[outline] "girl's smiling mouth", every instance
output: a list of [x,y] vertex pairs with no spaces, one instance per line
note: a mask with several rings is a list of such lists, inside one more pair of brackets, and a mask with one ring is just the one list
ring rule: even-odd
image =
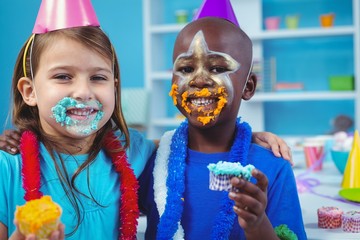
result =
[[91,118],[95,117],[95,116],[98,111],[97,109],[87,107],[85,108],[73,108],[67,109],[66,114],[68,116],[72,118],[73,119],[80,121],[86,120]]
[[52,112],[52,116],[56,121],[58,123],[70,130],[83,135],[87,135],[94,131],[98,129],[98,125],[99,121],[103,118],[104,114],[102,110],[102,105],[99,101],[94,100],[87,102],[79,102],[74,99],[69,97],[65,97],[58,102],[51,110]]

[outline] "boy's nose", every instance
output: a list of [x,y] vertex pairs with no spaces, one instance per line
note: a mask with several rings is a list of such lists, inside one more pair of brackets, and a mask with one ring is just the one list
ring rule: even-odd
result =
[[190,87],[194,87],[201,88],[210,87],[214,86],[215,83],[209,74],[203,73],[197,73],[199,74],[195,74],[191,81],[189,83]]

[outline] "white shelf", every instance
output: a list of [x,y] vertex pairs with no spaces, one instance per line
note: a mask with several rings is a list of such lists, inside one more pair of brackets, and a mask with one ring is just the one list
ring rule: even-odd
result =
[[149,31],[154,34],[161,34],[176,33],[180,31],[185,25],[186,24],[164,24],[160,25],[154,25],[150,27]]
[[307,91],[309,92],[303,91],[297,92],[274,92],[268,93],[256,92],[252,99],[251,97],[250,102],[258,102],[281,101],[311,101],[318,100],[316,101],[331,100],[354,100],[356,96],[354,91]]
[[155,81],[161,80],[165,80],[170,81],[172,77],[172,72],[170,71],[158,71],[160,72],[155,72],[151,73],[151,76],[150,77]]
[[[280,92],[256,92],[250,102],[256,102],[279,101],[297,101],[301,100],[303,101],[310,100],[308,101],[317,100],[353,100],[357,97],[355,91],[291,91],[285,92],[278,91]],[[172,75],[171,71],[158,71],[160,72],[155,72],[151,74],[151,78],[155,81],[171,81]]]
[[[312,37],[319,37],[336,36],[353,35],[355,31],[354,26],[336,26],[328,28],[317,27],[309,28],[290,29],[268,30],[261,31],[258,33],[249,36],[254,40],[278,39],[285,38],[289,38]],[[176,33],[180,31],[186,24],[164,24],[162,25],[154,25],[150,27],[150,32],[153,34],[163,34]]]
[[340,26],[342,27],[336,26],[338,27],[324,28],[319,27],[309,28],[302,28],[291,30],[286,29],[272,30],[263,31],[258,34],[254,34],[253,36],[249,36],[254,40],[267,40],[274,39],[291,38],[314,37],[321,37],[338,36],[353,35],[355,31],[354,27],[352,26]]

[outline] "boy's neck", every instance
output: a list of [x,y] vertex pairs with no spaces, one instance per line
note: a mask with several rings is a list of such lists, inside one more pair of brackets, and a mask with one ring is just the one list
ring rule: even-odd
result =
[[218,126],[219,125],[209,128],[205,129],[194,127],[189,124],[189,132],[188,147],[193,150],[205,153],[227,152],[231,150],[230,149],[234,140],[235,128],[235,124],[230,124]]

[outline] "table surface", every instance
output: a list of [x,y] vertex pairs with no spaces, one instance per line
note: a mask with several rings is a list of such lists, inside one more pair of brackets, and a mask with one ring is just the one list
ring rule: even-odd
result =
[[324,206],[333,206],[338,207],[345,212],[352,210],[360,211],[360,204],[356,205],[352,202],[343,202],[336,199],[343,199],[337,194],[341,189],[342,175],[336,168],[332,161],[327,160],[324,164],[322,170],[317,172],[310,172],[306,170],[304,165],[299,164],[294,167],[294,171],[296,179],[313,179],[318,181],[318,185],[299,193],[299,195],[306,233],[309,240],[318,240],[322,239],[331,240],[341,240],[360,239],[360,233],[352,233],[344,232],[342,228],[334,229],[326,229],[318,228],[317,209]]

